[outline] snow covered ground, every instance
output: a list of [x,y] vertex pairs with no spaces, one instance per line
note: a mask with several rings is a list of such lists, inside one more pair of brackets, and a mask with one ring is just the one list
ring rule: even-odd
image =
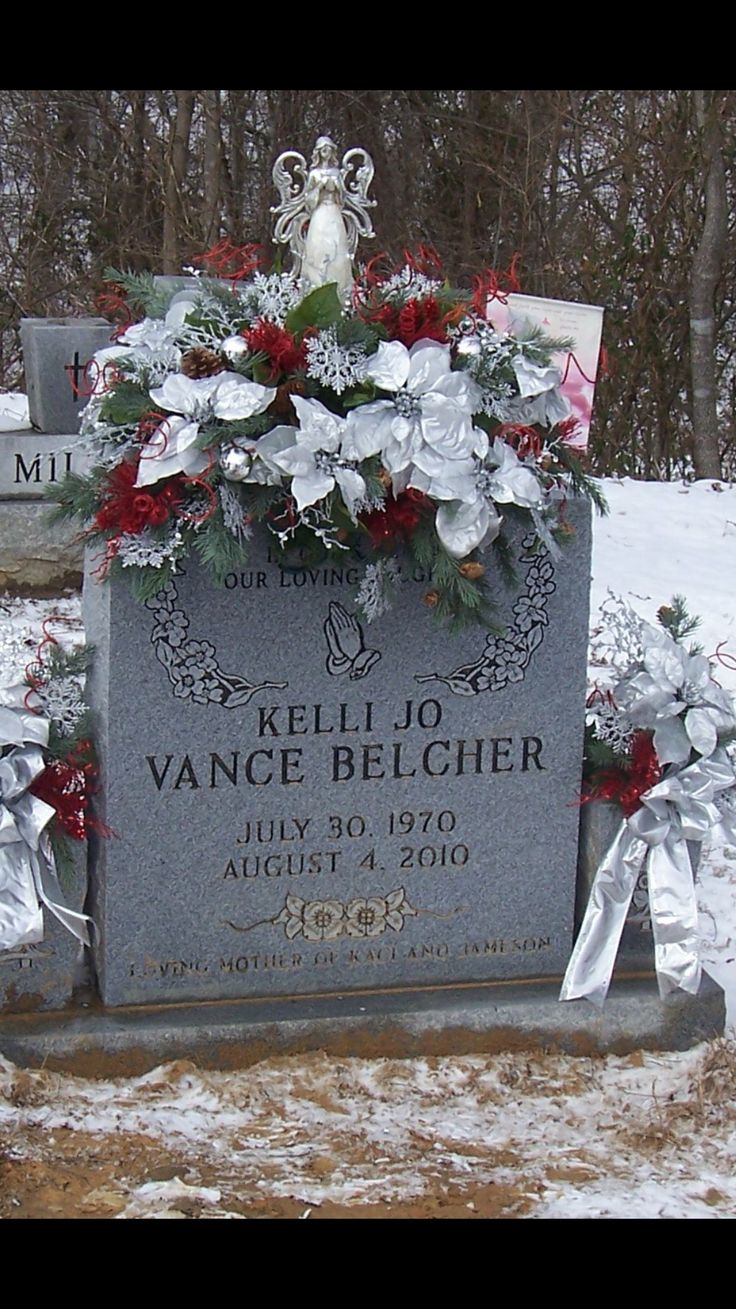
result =
[[[736,850],[717,845],[703,856],[698,878],[702,950],[707,968],[728,991],[730,1038],[681,1054],[636,1053],[627,1057],[575,1058],[541,1053],[392,1060],[336,1059],[323,1055],[270,1059],[242,1073],[203,1072],[181,1060],[139,1078],[100,1082],[15,1069],[0,1057],[0,1216],[239,1217],[421,1216],[426,1217],[720,1217],[736,1215]],[[721,483],[649,484],[626,479],[605,481],[611,517],[595,521],[591,631],[609,587],[649,620],[677,592],[704,621],[698,637],[709,656],[720,650],[719,681],[736,692],[736,488]],[[81,630],[78,601],[0,600],[0,680],[26,666],[41,636],[41,624],[53,613],[63,618],[51,628],[63,640]]]

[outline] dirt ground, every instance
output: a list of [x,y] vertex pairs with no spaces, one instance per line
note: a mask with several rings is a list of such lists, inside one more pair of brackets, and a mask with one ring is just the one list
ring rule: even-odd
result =
[[578,1216],[736,1216],[736,1046],[720,1040],[682,1054],[643,1054],[592,1059],[539,1053],[394,1060],[335,1059],[322,1054],[268,1060],[240,1073],[204,1072],[185,1060],[163,1066],[142,1077],[101,1082],[15,1068],[0,1059],[0,1218],[279,1218],[288,1219],[389,1218],[458,1219]]

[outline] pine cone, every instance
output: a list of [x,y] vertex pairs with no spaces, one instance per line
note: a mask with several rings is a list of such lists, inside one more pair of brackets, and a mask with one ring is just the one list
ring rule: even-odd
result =
[[462,576],[467,579],[473,581],[477,580],[485,574],[485,566],[479,562],[473,561],[467,561],[459,566],[459,571]]
[[305,384],[301,379],[295,378],[281,384],[276,389],[275,397],[266,412],[275,416],[288,420],[296,418],[295,410],[290,398],[292,394],[304,394]]
[[181,361],[181,371],[188,377],[194,380],[217,375],[226,369],[226,362],[222,355],[205,347],[194,347],[184,354]]

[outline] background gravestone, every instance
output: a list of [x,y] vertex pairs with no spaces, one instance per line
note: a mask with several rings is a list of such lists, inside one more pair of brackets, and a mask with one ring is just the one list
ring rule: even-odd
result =
[[[0,1016],[31,1011],[64,1008],[71,1001],[82,948],[76,938],[68,932],[48,909],[44,908],[44,940],[38,944],[25,946],[15,951],[0,951]],[[83,911],[87,887],[87,843],[69,842],[74,869],[61,879],[64,898],[68,907],[77,911]]]
[[9,592],[51,594],[81,584],[83,557],[78,528],[70,522],[50,524],[44,497],[68,472],[83,473],[89,469],[89,453],[82,448],[78,434],[79,414],[87,398],[75,398],[71,382],[84,389],[84,367],[94,351],[109,343],[111,324],[101,319],[24,319],[21,326],[30,415],[35,427],[22,428],[11,420],[9,431],[0,430],[0,588]]
[[85,392],[85,368],[96,351],[110,344],[111,326],[107,320],[95,317],[85,318],[22,318],[20,326],[30,418],[34,427],[45,433],[73,433],[78,430],[80,413],[87,402]]
[[396,608],[370,626],[356,623],[353,599],[360,572],[350,559],[287,573],[268,559],[266,541],[253,542],[252,562],[216,589],[192,560],[166,590],[142,608],[122,582],[102,587],[88,575],[85,584],[86,634],[97,650],[87,691],[96,714],[107,821],[118,835],[97,845],[91,866],[94,913],[101,931],[96,956],[103,1001],[109,1005],[150,1001],[317,993],[561,975],[572,944],[583,734],[590,564],[590,506],[573,501],[568,514],[578,533],[559,561],[531,550],[533,535],[518,527],[510,534],[519,576],[516,588],[496,587],[503,640],[476,629],[452,638],[421,603],[429,579],[406,580]]

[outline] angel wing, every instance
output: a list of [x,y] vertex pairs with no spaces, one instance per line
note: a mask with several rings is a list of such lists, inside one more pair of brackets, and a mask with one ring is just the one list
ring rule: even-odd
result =
[[305,200],[305,195],[308,172],[306,160],[300,152],[289,150],[279,155],[274,164],[272,175],[274,183],[281,198],[280,205],[271,206],[271,213],[277,216],[273,238],[274,243],[289,245],[300,260],[304,253],[304,241],[303,228],[308,218]]
[[367,193],[374,175],[374,166],[371,156],[362,148],[357,147],[346,151],[342,159],[341,170],[345,196],[343,210],[348,237],[349,255],[354,256],[359,238],[373,239],[375,235],[367,209],[376,205],[376,200],[369,198]]

